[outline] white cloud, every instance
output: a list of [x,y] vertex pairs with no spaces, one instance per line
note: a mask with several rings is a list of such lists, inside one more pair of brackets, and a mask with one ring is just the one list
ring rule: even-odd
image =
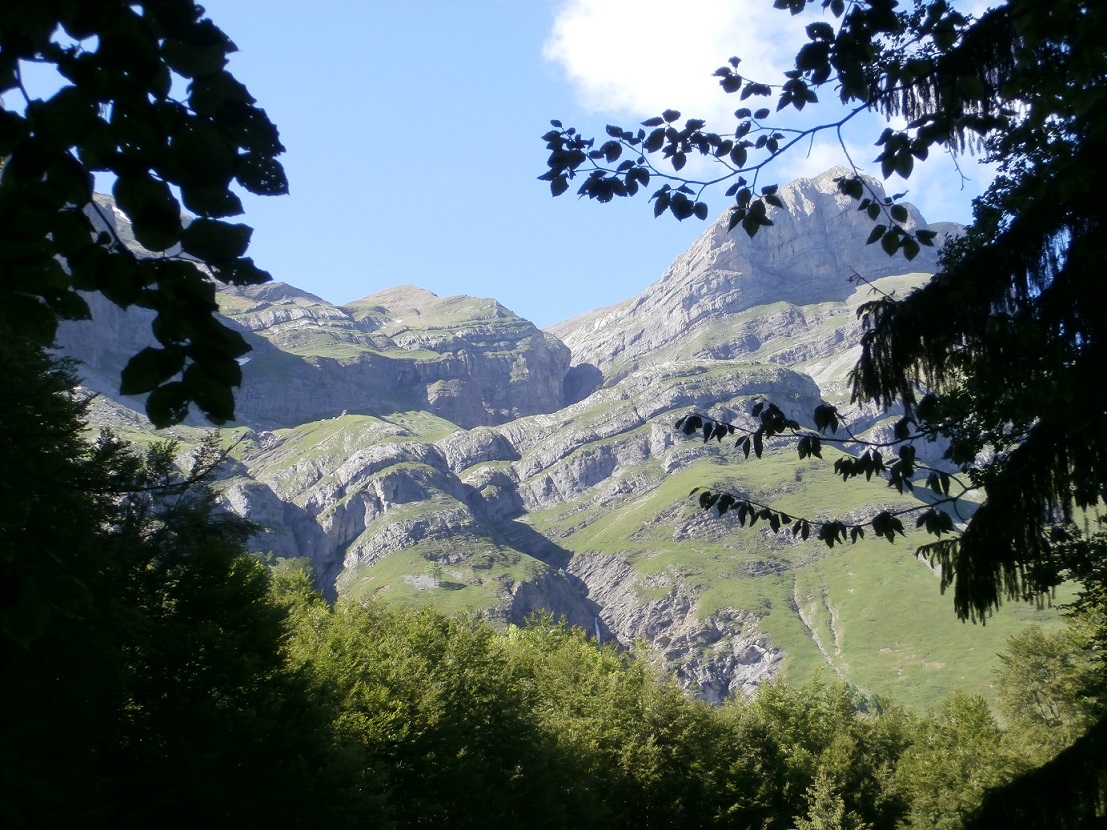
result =
[[[831,167],[849,164],[836,137],[827,134],[811,143],[806,142],[797,146],[778,162],[785,173],[784,178],[806,177],[810,178],[818,175]],[[857,145],[846,144],[850,155],[859,166],[863,167],[871,154],[864,148]]]
[[679,108],[687,115],[722,122],[740,105],[737,96],[724,94],[712,73],[734,54],[744,59],[738,71],[756,80],[778,82],[780,70],[790,65],[797,48],[805,39],[801,22],[763,2],[752,0],[685,0],[679,4],[660,0],[565,0],[557,11],[552,31],[544,46],[544,56],[562,68],[582,105],[592,111],[640,118],[655,115],[667,108]]

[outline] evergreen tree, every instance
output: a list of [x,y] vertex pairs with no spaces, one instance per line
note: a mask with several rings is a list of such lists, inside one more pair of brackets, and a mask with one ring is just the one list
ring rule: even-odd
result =
[[332,812],[316,800],[355,804],[339,786],[327,736],[328,712],[309,700],[305,683],[284,668],[284,610],[270,599],[268,571],[242,549],[248,526],[238,518],[217,513],[208,483],[220,456],[213,442],[184,473],[176,467],[177,448],[169,441],[140,454],[109,434],[92,443],[84,436],[84,399],[75,392],[73,375],[23,338],[0,332],[0,357],[9,373],[0,398],[0,492],[4,513],[0,528],[0,822],[5,826],[186,827],[260,823],[296,826]]

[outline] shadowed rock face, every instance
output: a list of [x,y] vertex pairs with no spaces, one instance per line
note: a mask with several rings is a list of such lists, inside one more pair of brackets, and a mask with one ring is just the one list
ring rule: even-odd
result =
[[[711,585],[666,562],[685,545],[726,558],[729,529],[689,507],[686,484],[669,495],[667,482],[685,475],[693,483],[731,468],[729,451],[684,440],[671,430],[675,419],[693,409],[740,422],[754,398],[768,397],[801,422],[823,398],[840,401],[858,331],[855,310],[865,293],[846,279],[854,272],[891,290],[907,290],[922,277],[888,277],[934,269],[931,250],[909,264],[864,243],[872,224],[835,190],[833,170],[813,180],[796,180],[778,191],[786,207],[770,211],[774,224],[752,240],[718,220],[641,296],[541,331],[492,300],[437,295],[403,285],[339,307],[286,284],[220,288],[221,313],[253,346],[236,399],[243,439],[222,497],[226,506],[263,526],[253,543],[259,551],[310,558],[324,591],[365,596],[440,589],[423,571],[431,563],[451,592],[498,621],[519,623],[542,608],[623,645],[642,640],[668,661],[685,686],[713,702],[743,692],[780,671],[784,653],[763,631],[760,611],[705,600]],[[148,320],[93,297],[94,324],[65,323],[58,332],[62,349],[83,358],[89,386],[105,394],[92,406],[95,423],[136,429],[142,402],[111,397],[126,356],[151,343]],[[748,562],[736,558],[732,571],[783,579],[796,567],[787,550],[771,540]],[[801,485],[799,473],[772,485],[776,495]]]

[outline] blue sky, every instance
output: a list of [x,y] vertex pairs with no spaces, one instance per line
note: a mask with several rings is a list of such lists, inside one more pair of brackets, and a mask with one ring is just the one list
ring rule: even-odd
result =
[[[793,20],[764,0],[685,0],[679,5],[651,0],[421,0],[201,0],[209,15],[240,46],[229,67],[248,87],[278,126],[288,151],[282,158],[290,180],[290,196],[247,199],[244,221],[256,228],[250,254],[276,278],[341,304],[395,285],[411,283],[440,294],[492,297],[542,327],[640,293],[706,227],[697,220],[654,219],[644,198],[603,205],[578,200],[571,192],[555,200],[537,176],[545,170],[542,136],[553,117],[600,135],[607,123],[633,124],[670,106],[692,115],[724,119],[740,102],[722,93],[710,72],[733,54],[743,55],[749,75],[783,67],[808,19]],[[936,158],[897,190],[907,189],[929,220],[967,221],[970,200],[986,182],[973,159],[962,159],[962,169],[975,180],[963,191],[951,160]],[[781,164],[768,183],[816,173],[842,160],[837,147],[820,145]],[[879,127],[848,137],[856,162],[870,163]],[[713,207],[716,214],[727,206],[721,194]]]

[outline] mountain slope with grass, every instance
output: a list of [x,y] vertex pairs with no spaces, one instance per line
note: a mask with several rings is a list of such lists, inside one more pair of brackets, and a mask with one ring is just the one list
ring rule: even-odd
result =
[[[746,460],[731,446],[686,439],[672,425],[689,410],[742,422],[755,400],[770,399],[803,424],[822,399],[844,405],[859,305],[874,291],[907,292],[935,268],[932,253],[907,265],[866,244],[864,224],[835,192],[832,172],[782,187],[772,235],[727,234],[721,219],[640,296],[542,332],[492,299],[441,297],[408,285],[340,307],[285,284],[219,290],[220,313],[254,345],[238,398],[238,422],[223,431],[234,462],[222,492],[223,505],[260,525],[252,546],[268,558],[308,558],[324,593],[452,610],[478,609],[496,622],[518,622],[547,609],[605,641],[642,645],[669,665],[687,688],[715,702],[782,674],[799,681],[821,667],[873,694],[891,693],[921,706],[961,686],[990,697],[991,673],[1006,637],[1032,620],[1051,620],[1053,611],[1010,606],[983,627],[959,623],[928,565],[912,555],[916,540],[864,541],[843,550],[703,513],[688,496],[693,487],[721,488],[810,519],[865,514],[911,501],[878,482],[844,484],[832,474],[833,456],[800,461],[787,441],[768,447],[764,458]],[[83,357],[86,385],[102,394],[93,407],[94,422],[146,441],[141,402],[110,393],[136,328],[127,314],[96,306],[93,324],[66,324],[59,337],[62,350]],[[172,431],[186,444],[201,440],[203,423],[193,420]],[[852,411],[854,429],[880,427],[880,413]]]

